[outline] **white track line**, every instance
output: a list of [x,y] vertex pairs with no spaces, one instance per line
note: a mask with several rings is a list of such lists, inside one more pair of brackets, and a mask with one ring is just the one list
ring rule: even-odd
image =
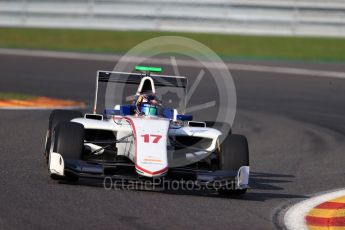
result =
[[[231,70],[247,71],[272,73],[292,75],[300,75],[314,77],[336,78],[345,79],[345,72],[331,71],[327,71],[311,69],[300,68],[286,67],[272,66],[258,65],[244,64],[226,63],[227,68]],[[15,55],[23,56],[40,57],[55,58],[70,59],[83,60],[106,61],[111,61],[115,62],[119,60],[122,56],[118,55],[100,54],[95,54],[79,53],[69,52],[47,51],[30,50],[14,49],[10,49],[0,48],[0,54]],[[216,63],[208,62],[204,62],[202,63],[191,60],[178,60],[178,65],[188,67],[196,67],[221,68],[221,66]],[[156,64],[171,65],[171,61],[169,58],[165,59],[153,58],[149,58],[145,60]],[[136,57],[131,57],[129,61],[135,63],[143,59]]]
[[344,196],[345,196],[345,189],[341,190],[340,190],[313,197],[309,199],[305,200],[294,205],[288,209],[284,216],[284,221],[285,227],[289,230],[308,230],[305,220],[305,218],[309,211],[316,206],[320,204],[339,197]]

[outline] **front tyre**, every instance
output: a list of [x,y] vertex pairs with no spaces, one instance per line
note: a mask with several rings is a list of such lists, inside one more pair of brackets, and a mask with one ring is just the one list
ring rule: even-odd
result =
[[[58,153],[63,157],[64,161],[71,160],[77,160],[81,159],[84,147],[84,126],[78,123],[70,122],[62,122],[57,125],[54,130],[52,136],[51,151]],[[78,180],[77,176],[64,173],[66,178],[66,179],[74,181]],[[51,177],[54,179],[56,177]]]
[[52,133],[55,128],[58,124],[62,122],[71,121],[72,119],[82,117],[82,113],[78,111],[70,110],[62,110],[58,109],[60,110],[53,110],[50,115],[49,120],[48,131],[47,129],[46,135],[45,150],[44,154],[46,161],[47,164],[49,160],[49,157],[51,142]]
[[[219,169],[227,171],[237,171],[243,166],[249,166],[249,151],[247,138],[243,135],[229,134],[220,145],[219,158]],[[235,189],[233,185],[232,188],[224,187],[218,189],[218,193],[222,195],[230,195],[237,196],[245,194],[247,189]]]

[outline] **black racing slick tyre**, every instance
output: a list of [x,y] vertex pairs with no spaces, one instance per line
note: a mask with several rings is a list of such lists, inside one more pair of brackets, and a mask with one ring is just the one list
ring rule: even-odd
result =
[[46,140],[44,154],[46,161],[47,164],[49,160],[49,154],[51,143],[51,138],[52,132],[57,125],[61,122],[64,122],[69,121],[75,118],[81,117],[83,116],[81,112],[77,111],[69,110],[53,110],[50,115],[49,119],[49,123],[48,128],[46,135]]
[[[85,136],[84,126],[78,123],[70,122],[60,122],[55,128],[52,134],[52,142],[51,151],[58,153],[63,157],[64,161],[69,160],[77,160],[81,159],[84,147],[84,134]],[[73,175],[69,175],[65,173],[66,179],[75,181],[79,178]]]
[[53,151],[62,155],[64,159],[75,160],[80,160],[82,155],[84,144],[84,127],[82,124],[71,122],[62,122],[55,127],[53,137],[54,135]]
[[[240,167],[245,166],[249,166],[249,151],[247,138],[243,135],[229,134],[220,145],[219,162],[219,169],[222,170],[236,171],[240,169]],[[219,194],[224,195],[241,195],[246,193],[246,189],[234,189],[220,188],[218,190]]]
[[240,167],[245,166],[249,166],[249,157],[248,142],[245,136],[241,135],[232,134],[227,136],[220,146],[220,164],[219,166],[221,170],[238,170]]

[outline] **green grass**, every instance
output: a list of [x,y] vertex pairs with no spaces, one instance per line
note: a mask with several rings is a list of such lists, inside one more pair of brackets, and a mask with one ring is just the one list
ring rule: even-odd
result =
[[254,36],[227,35],[211,34],[181,33],[164,32],[118,31],[79,30],[61,29],[31,29],[9,28],[0,28],[0,47],[5,48],[17,48],[70,51],[104,53],[124,53],[142,41],[159,36],[168,35],[173,35],[182,36],[194,39],[206,45],[224,58],[237,59],[299,60],[316,61],[336,61],[341,62],[345,61],[345,38],[323,38],[301,37]]
[[14,93],[0,92],[0,100],[29,100],[37,98],[37,96],[30,95],[18,93]]

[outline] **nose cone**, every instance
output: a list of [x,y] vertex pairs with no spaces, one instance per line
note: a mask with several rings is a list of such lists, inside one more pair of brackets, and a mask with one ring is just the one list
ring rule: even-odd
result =
[[156,117],[131,117],[126,120],[131,124],[135,138],[135,165],[137,172],[141,175],[149,177],[156,177],[164,175],[168,170],[167,144],[168,132],[170,121],[169,119],[160,118]]

